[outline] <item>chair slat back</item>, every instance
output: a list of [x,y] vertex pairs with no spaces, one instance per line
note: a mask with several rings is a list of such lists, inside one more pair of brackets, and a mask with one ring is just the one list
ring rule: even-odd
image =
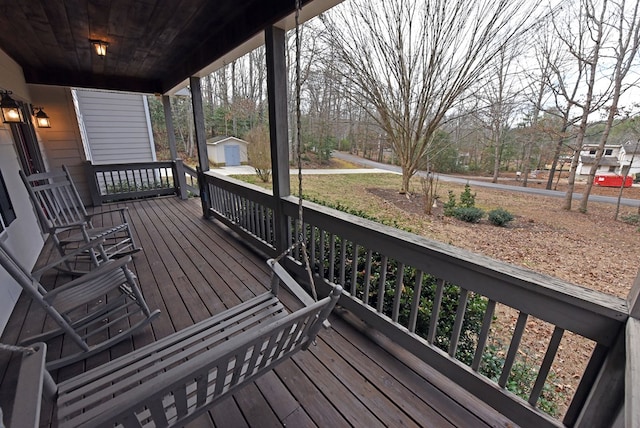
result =
[[41,221],[49,227],[65,227],[82,223],[86,221],[87,213],[66,167],[63,167],[63,172],[56,172],[40,173],[27,176],[21,171],[20,174],[33,202],[35,208]]

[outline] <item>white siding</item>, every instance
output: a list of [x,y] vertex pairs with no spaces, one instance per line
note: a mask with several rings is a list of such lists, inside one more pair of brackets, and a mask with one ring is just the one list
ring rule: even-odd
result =
[[150,131],[150,125],[146,111],[146,100],[143,94],[77,89],[76,93],[80,115],[79,119],[84,127],[88,141],[88,151],[94,164],[143,162],[155,161],[155,152]]
[[90,195],[86,177],[85,166],[86,159],[71,92],[70,88],[41,85],[28,85],[33,104],[43,106],[51,119],[52,128],[35,128],[41,143],[48,171],[60,170],[64,164],[69,169],[73,179],[83,201],[87,205],[91,203]]
[[[19,177],[18,173],[20,166],[9,126],[0,123],[0,168],[8,189],[9,195],[17,217],[0,235],[0,237],[12,253],[29,270],[34,264],[43,246],[43,238],[34,212],[26,190]],[[0,87],[13,91],[15,97],[23,101],[29,101],[28,92],[21,70],[13,60],[0,50]],[[0,335],[4,329],[21,291],[15,281],[0,267]]]

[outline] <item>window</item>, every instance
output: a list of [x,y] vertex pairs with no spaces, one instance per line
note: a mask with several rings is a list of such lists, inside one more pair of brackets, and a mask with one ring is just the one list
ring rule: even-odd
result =
[[596,150],[590,150],[589,153],[590,155],[594,155],[596,154]]
[[605,151],[605,155],[612,155],[613,151],[613,149],[606,149]]
[[1,220],[0,227],[0,231],[3,231],[12,221],[16,219],[16,215],[8,193],[6,185],[1,170],[0,172],[0,214]]

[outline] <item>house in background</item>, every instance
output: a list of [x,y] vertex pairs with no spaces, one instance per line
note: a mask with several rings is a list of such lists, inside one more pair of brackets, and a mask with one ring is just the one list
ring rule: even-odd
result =
[[[604,153],[599,163],[596,174],[616,173],[619,169],[620,165],[619,158],[621,145],[606,145],[604,149]],[[597,144],[587,144],[581,149],[580,158],[577,168],[577,175],[581,176],[585,176],[590,174],[591,169],[595,162],[595,159],[598,146]]]
[[623,168],[629,168],[627,174],[637,179],[640,178],[640,140],[636,141],[628,141],[623,144],[620,153],[620,163]]
[[[640,173],[640,142],[628,141],[623,144],[613,145],[606,145],[604,149],[605,151],[598,165],[596,175],[611,174],[621,175],[624,169],[630,168],[627,174],[635,178],[635,174]],[[580,154],[580,160],[577,167],[577,174],[580,176],[585,176],[590,174],[591,169],[594,164],[598,145],[594,144],[588,144],[583,147]]]
[[210,164],[217,166],[237,166],[248,163],[248,157],[247,150],[248,142],[235,137],[222,136],[219,136],[207,139],[207,153]]

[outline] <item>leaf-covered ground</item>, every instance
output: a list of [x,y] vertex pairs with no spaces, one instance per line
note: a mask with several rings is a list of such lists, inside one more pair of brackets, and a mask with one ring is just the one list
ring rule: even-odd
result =
[[[487,211],[496,208],[503,208],[514,214],[515,218],[507,227],[497,228],[484,219],[478,224],[470,224],[442,215],[442,202],[447,198],[443,194],[437,208],[431,216],[424,215],[424,204],[422,194],[401,195],[394,189],[370,187],[367,192],[399,210],[398,215],[414,218],[415,232],[441,241],[504,261],[557,277],[576,284],[625,298],[640,268],[640,226],[622,222],[620,218],[637,213],[637,208],[621,207],[618,221],[614,221],[615,206],[599,203],[590,203],[586,214],[561,209],[562,199],[505,191],[489,190],[481,187],[471,188],[476,195],[476,206]],[[640,200],[640,188],[633,188],[633,192]],[[625,197],[631,197],[631,191],[625,191]],[[459,197],[460,188],[453,193]]]

